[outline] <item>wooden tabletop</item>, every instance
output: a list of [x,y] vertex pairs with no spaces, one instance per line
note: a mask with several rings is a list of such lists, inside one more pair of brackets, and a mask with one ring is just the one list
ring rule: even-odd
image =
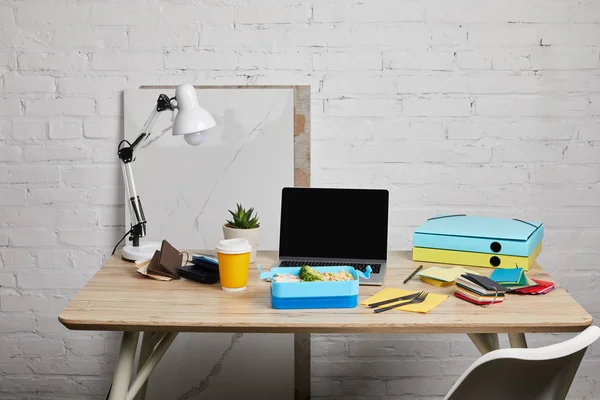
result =
[[[270,284],[259,280],[255,264],[251,264],[247,291],[236,293],[223,292],[219,285],[205,285],[183,279],[166,282],[152,280],[137,273],[133,264],[123,261],[117,253],[100,270],[59,315],[59,319],[67,328],[76,330],[159,331],[326,333],[511,333],[580,331],[591,324],[593,318],[561,287],[546,295],[508,295],[503,303],[484,308],[451,296],[428,314],[394,311],[377,314],[362,305],[355,309],[276,310],[271,308],[269,288]],[[411,252],[390,252],[384,286],[452,295],[454,286],[440,288],[422,282],[416,277],[406,284],[401,283],[416,266],[430,264],[411,261]],[[256,259],[263,269],[268,269],[276,259],[276,252],[262,252]],[[537,263],[528,273],[529,277],[553,280]],[[365,299],[379,291],[382,287],[360,286],[360,300]],[[489,275],[490,269],[468,267]]]

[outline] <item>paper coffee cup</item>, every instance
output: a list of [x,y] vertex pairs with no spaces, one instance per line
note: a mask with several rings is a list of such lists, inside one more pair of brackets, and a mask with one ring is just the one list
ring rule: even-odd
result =
[[223,291],[232,291],[232,292],[245,290],[247,285],[250,257],[252,247],[247,239],[241,238],[236,238],[219,241],[216,247],[219,269],[220,280]]

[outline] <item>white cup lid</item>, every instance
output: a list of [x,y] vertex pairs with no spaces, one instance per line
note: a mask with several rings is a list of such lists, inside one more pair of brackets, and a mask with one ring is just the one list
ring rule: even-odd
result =
[[236,238],[232,239],[223,240],[219,241],[216,247],[216,252],[224,254],[240,254],[247,253],[252,251],[252,247],[247,239],[243,238]]

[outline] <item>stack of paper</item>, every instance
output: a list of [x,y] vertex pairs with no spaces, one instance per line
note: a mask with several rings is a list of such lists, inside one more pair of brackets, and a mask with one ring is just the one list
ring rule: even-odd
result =
[[463,274],[470,273],[475,273],[471,271],[462,267],[444,268],[434,266],[426,269],[422,271],[418,274],[421,280],[428,283],[432,284],[436,286],[448,286],[454,284],[454,281]]
[[457,297],[478,305],[486,305],[503,302],[507,289],[503,286],[486,277],[468,273],[462,275],[456,279],[456,290],[454,294]]
[[545,294],[550,292],[556,288],[556,284],[552,282],[545,281],[536,279],[531,279],[536,285],[527,287],[515,289],[514,292],[524,294],[531,294],[535,295],[540,294]]

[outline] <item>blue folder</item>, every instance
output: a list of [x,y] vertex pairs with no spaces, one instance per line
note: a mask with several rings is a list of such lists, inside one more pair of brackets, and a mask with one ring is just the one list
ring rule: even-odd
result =
[[415,230],[413,238],[413,247],[419,247],[485,253],[492,253],[528,257],[542,240],[544,228],[543,223],[513,219],[507,219],[460,215],[441,215],[431,218]]

